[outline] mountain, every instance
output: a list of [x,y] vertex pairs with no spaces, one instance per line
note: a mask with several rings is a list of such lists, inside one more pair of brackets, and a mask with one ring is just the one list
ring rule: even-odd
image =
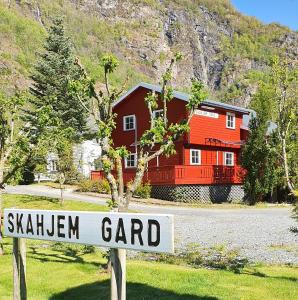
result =
[[101,55],[108,52],[116,55],[121,60],[121,65],[117,73],[112,76],[112,84],[119,85],[129,75],[129,87],[142,80],[154,83],[158,82],[161,72],[165,69],[167,61],[178,51],[183,53],[183,60],[174,70],[176,88],[187,91],[190,85],[190,78],[200,78],[208,87],[212,98],[248,107],[251,96],[256,91],[256,82],[265,76],[271,56],[285,50],[290,61],[298,59],[298,33],[278,24],[265,25],[256,19],[241,14],[226,0],[114,0],[0,0],[0,87],[9,93],[17,86],[25,88],[30,82],[29,78],[35,59],[36,52],[40,50],[46,35],[46,29],[50,24],[53,17],[57,15],[64,16],[67,32],[71,37],[78,55],[90,74],[100,82],[104,78],[98,62]]

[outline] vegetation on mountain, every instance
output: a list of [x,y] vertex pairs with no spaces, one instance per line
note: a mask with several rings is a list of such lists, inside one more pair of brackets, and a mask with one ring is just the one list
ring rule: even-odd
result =
[[176,86],[185,90],[190,84],[190,78],[198,78],[208,85],[212,97],[222,100],[248,106],[252,95],[255,93],[258,79],[267,73],[270,57],[285,48],[290,59],[294,60],[297,54],[298,34],[278,24],[264,25],[255,18],[241,15],[228,0],[204,0],[162,1],[152,0],[140,1],[136,0],[106,1],[97,2],[85,0],[81,1],[71,0],[60,1],[56,0],[51,1],[41,0],[12,1],[2,0],[0,4],[0,72],[6,74],[6,79],[1,82],[9,92],[11,79],[22,86],[27,86],[35,57],[35,52],[40,49],[47,35],[46,31],[55,15],[64,16],[66,28],[75,45],[75,51],[88,72],[98,82],[104,82],[104,74],[98,63],[99,58],[105,53],[114,53],[121,62],[117,72],[111,75],[111,84],[117,87],[121,87],[121,79],[129,73],[128,87],[142,80],[156,82],[160,73],[164,72],[166,59],[178,51],[182,52],[184,58],[174,72]]

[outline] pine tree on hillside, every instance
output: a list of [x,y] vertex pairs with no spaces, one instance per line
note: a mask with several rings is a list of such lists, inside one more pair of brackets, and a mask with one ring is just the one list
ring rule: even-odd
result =
[[45,127],[40,125],[40,112],[48,107],[49,120],[55,120],[61,129],[72,128],[78,138],[87,131],[86,127],[87,115],[83,107],[76,97],[73,96],[69,91],[68,85],[70,81],[78,80],[82,79],[84,75],[76,62],[76,58],[73,52],[73,48],[69,38],[65,34],[63,23],[62,19],[55,19],[52,26],[50,27],[49,34],[44,45],[45,51],[40,53],[32,77],[33,83],[30,89],[30,93],[34,96],[32,100],[32,106],[26,115],[27,120],[38,130]]

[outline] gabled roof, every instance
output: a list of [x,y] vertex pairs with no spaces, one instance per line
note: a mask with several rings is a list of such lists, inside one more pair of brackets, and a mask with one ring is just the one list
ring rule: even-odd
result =
[[[161,93],[161,86],[142,82],[139,83],[139,84],[132,88],[123,95],[114,103],[114,107],[124,100],[124,99],[139,88],[141,87],[159,93]],[[221,108],[234,111],[243,113],[244,114],[249,114],[250,110],[240,107],[212,100],[206,100],[201,104],[205,105],[209,105],[208,106]],[[173,91],[173,96],[178,99],[188,102],[190,96],[189,94],[177,91]]]

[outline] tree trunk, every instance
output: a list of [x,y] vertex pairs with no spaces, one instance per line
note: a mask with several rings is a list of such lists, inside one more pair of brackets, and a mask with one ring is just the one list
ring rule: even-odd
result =
[[65,177],[63,173],[60,173],[59,175],[59,179],[60,195],[60,205],[62,206],[64,202],[63,193],[64,187]]
[[291,194],[294,195],[294,188],[291,181],[289,176],[289,172],[287,158],[286,146],[286,142],[285,138],[282,138],[282,152],[284,168],[285,175],[286,181],[287,186],[290,191]]

